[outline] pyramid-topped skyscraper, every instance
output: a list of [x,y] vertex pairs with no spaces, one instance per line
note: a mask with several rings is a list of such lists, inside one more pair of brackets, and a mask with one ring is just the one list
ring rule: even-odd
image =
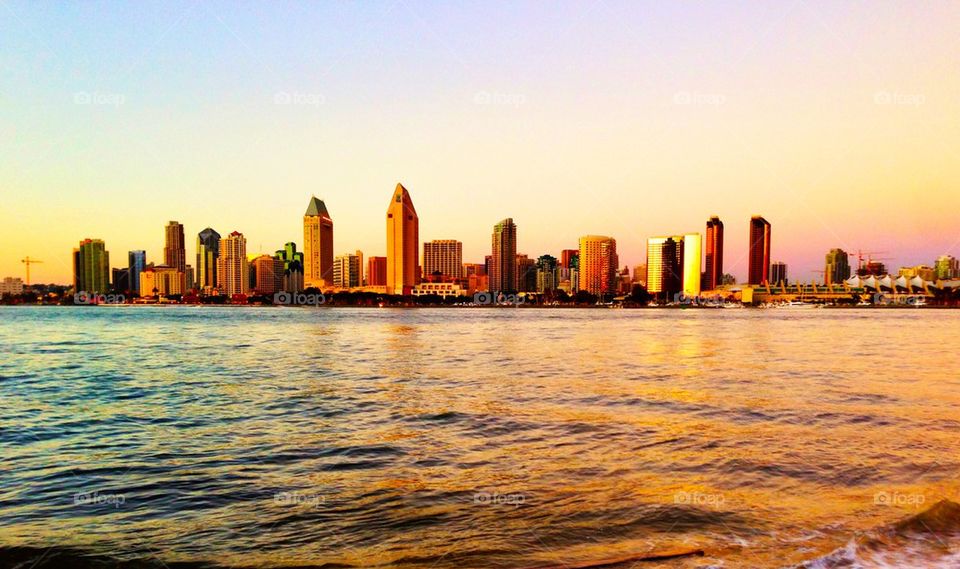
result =
[[303,219],[304,235],[304,287],[319,287],[332,286],[333,280],[333,223],[326,206],[322,200],[314,196],[309,203]]
[[387,260],[386,293],[408,295],[412,293],[412,288],[419,282],[419,219],[408,191],[402,184],[398,183],[391,199],[387,212]]

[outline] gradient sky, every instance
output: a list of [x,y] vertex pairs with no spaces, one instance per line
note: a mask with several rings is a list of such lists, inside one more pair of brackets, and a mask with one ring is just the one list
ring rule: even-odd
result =
[[886,252],[890,268],[931,262],[942,253],[960,254],[960,3],[954,2],[494,2],[103,2],[0,2],[0,276],[24,276],[20,259],[27,255],[46,261],[32,269],[33,282],[70,282],[71,249],[84,237],[104,238],[114,266],[125,265],[129,249],[147,249],[149,261],[162,261],[163,226],[174,219],[186,224],[189,264],[194,262],[195,235],[205,227],[245,233],[249,252],[271,252],[292,239],[302,246],[302,215],[312,193],[324,199],[335,222],[335,253],[385,254],[385,210],[398,180],[409,189],[421,219],[420,239],[453,238],[463,241],[465,261],[481,262],[489,250],[492,225],[508,215],[518,223],[518,251],[534,256],[573,247],[584,233],[615,236],[623,265],[644,262],[646,237],[700,231],[713,213],[726,221],[726,270],[744,279],[749,215],[762,214],[773,224],[773,258],[789,263],[791,277],[811,280],[830,247]]

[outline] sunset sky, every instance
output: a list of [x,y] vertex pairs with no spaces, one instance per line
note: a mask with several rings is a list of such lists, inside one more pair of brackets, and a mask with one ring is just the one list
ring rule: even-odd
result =
[[291,239],[302,247],[302,216],[312,193],[325,200],[335,224],[335,253],[385,254],[385,211],[397,181],[407,186],[420,216],[420,240],[450,238],[464,241],[464,261],[483,262],[494,223],[509,216],[518,224],[518,251],[533,256],[575,247],[581,234],[607,234],[617,239],[622,266],[645,262],[646,237],[703,231],[708,216],[719,215],[726,224],[726,271],[745,279],[749,216],[760,213],[772,223],[773,259],[788,262],[790,278],[813,279],[830,247],[881,252],[891,270],[960,252],[960,10],[958,2],[493,2],[94,2],[0,1],[0,277],[25,275],[20,260],[27,255],[45,261],[31,270],[33,282],[71,282],[71,250],[83,237],[103,238],[114,266],[125,266],[128,249],[147,249],[148,261],[162,262],[163,226],[171,219],[186,224],[188,263],[194,264],[195,234],[209,225],[221,233],[244,232],[250,252],[272,252]]

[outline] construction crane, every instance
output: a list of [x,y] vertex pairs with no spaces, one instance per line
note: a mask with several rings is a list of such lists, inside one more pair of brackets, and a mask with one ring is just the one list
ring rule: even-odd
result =
[[26,266],[26,286],[30,287],[30,265],[34,264],[44,263],[40,260],[32,259],[28,256],[20,261]]
[[868,263],[875,260],[890,260],[885,257],[879,258],[881,257],[875,258],[874,255],[887,254],[889,253],[887,251],[867,252],[863,252],[862,250],[858,250],[857,253],[858,264],[857,269],[858,273],[862,269],[863,265],[864,258],[866,257]]

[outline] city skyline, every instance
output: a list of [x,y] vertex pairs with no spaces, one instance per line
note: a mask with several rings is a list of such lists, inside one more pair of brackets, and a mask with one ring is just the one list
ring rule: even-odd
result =
[[[388,12],[389,6],[323,6],[302,15],[303,21],[260,36],[261,13],[250,5],[216,17],[217,8],[173,3],[114,9],[111,16],[83,4],[51,12],[13,1],[4,31],[4,95],[0,105],[0,184],[7,196],[0,217],[0,276],[23,276],[25,256],[46,261],[33,267],[35,282],[69,282],[70,265],[58,255],[84,236],[103,238],[116,252],[143,249],[156,261],[164,245],[154,229],[159,220],[177,219],[192,236],[203,228],[242,229],[253,252],[269,253],[300,234],[289,221],[302,213],[304,195],[321,195],[337,216],[337,255],[359,249],[374,255],[386,254],[368,212],[381,208],[383,189],[400,179],[416,190],[422,237],[462,240],[464,259],[482,259],[490,224],[509,215],[523,228],[523,249],[530,254],[573,248],[579,235],[613,235],[625,265],[644,263],[647,236],[703,230],[703,217],[716,213],[727,222],[726,235],[745,234],[745,218],[758,210],[777,225],[776,257],[790,265],[792,277],[811,281],[829,249],[890,251],[890,266],[911,265],[958,252],[960,112],[956,97],[960,81],[950,64],[960,47],[948,3],[913,10],[901,5],[803,4],[790,11],[772,6],[708,4],[695,11],[612,2],[593,10],[570,2],[539,16],[520,6],[501,5],[462,12],[414,7]],[[746,281],[746,244],[737,238],[724,251],[726,270]],[[329,17],[342,22],[342,32],[319,43],[311,32]],[[496,29],[501,20],[523,23],[527,34],[506,37]],[[186,239],[186,258],[195,259],[194,239]],[[396,34],[405,26],[419,34]]]

